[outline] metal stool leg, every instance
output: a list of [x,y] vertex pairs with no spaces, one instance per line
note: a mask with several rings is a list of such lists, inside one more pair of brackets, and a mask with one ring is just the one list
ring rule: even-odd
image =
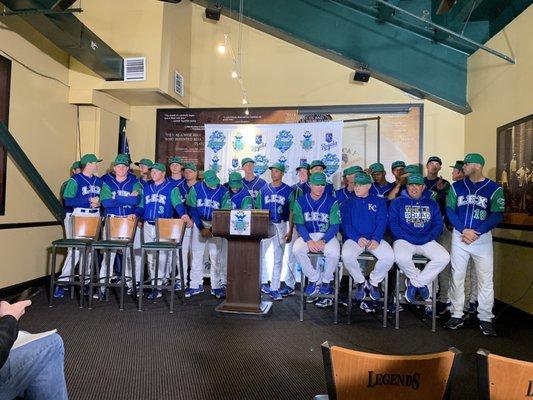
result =
[[[159,266],[159,258],[160,252],[157,250],[156,250],[152,253],[154,253],[155,261],[155,280],[153,281],[153,285],[157,286],[159,285],[158,280]],[[151,290],[159,290],[155,288],[154,288]]]
[[382,302],[383,308],[382,310],[383,314],[383,327],[386,328],[387,326],[388,305],[388,274],[386,274],[383,283],[384,288],[383,289],[383,304]]
[[[68,248],[67,246],[67,255],[70,248],[72,250],[71,265],[71,272],[69,280],[71,284],[69,288],[71,292],[71,300],[75,299],[74,298],[74,285],[72,285],[74,279],[75,269],[75,263],[76,247]],[[83,259],[81,255],[81,250],[80,252],[80,255],[79,268],[78,272],[81,276],[82,264]],[[80,294],[80,298],[84,295],[82,294],[84,293]],[[81,291],[82,287],[80,284],[80,289]]]
[[303,322],[304,316],[305,301],[306,301],[305,295],[304,290],[305,292],[305,276],[302,270],[301,274],[300,289],[300,321]]
[[353,278],[350,273],[349,275],[348,297],[347,305],[348,303],[348,324],[351,324],[352,301],[353,291]]
[[131,276],[132,292],[134,296],[134,299],[138,298],[137,297],[137,282],[136,269],[135,256],[133,247],[132,243],[129,247],[131,264]]
[[171,289],[170,302],[170,313],[173,313],[174,300],[175,294],[176,272],[177,265],[176,258],[176,251],[172,250],[174,251],[170,251],[171,255],[171,278],[170,276],[171,281],[170,284],[171,286],[170,291]]
[[53,296],[54,292],[54,288],[56,280],[55,279],[56,256],[56,246],[52,246],[52,262],[51,266],[50,285],[50,292],[49,303],[49,307],[52,307]]
[[182,255],[182,249],[181,244],[178,250],[178,259],[180,271],[181,287],[181,302],[182,306],[185,303],[184,298],[185,300],[185,287],[186,281],[185,283],[184,269]]
[[395,311],[395,329],[399,329],[399,317],[400,297],[400,271],[399,267],[396,267],[396,283],[395,304],[396,304]]
[[[89,290],[88,309],[91,310],[92,308],[92,303],[93,299],[92,296],[94,288],[94,282],[93,275],[95,271],[96,269],[97,271],[96,264],[96,253],[94,248],[91,248],[91,262],[92,266],[91,271],[89,282]],[[83,282],[85,282],[85,278],[83,275]],[[84,274],[85,276],[85,272],[84,270]],[[83,298],[83,293],[82,296]]]
[[342,272],[342,264],[339,263],[335,274],[335,278],[334,299],[334,324],[338,324],[338,302],[339,282],[339,277]]
[[432,331],[436,333],[436,285],[438,278],[437,276],[433,281],[432,284]]
[[128,264],[128,260],[126,248],[122,251],[122,256],[123,262],[121,274],[120,293],[120,311],[123,311],[124,307],[124,287],[126,276],[125,272],[127,268],[126,268]]
[[145,249],[141,248],[141,265],[140,270],[139,287],[138,308],[138,312],[142,311],[142,301],[143,297],[144,281],[144,267],[145,253]]

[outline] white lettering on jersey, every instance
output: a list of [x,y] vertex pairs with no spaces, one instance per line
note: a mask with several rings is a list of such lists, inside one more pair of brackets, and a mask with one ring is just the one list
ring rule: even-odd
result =
[[277,194],[271,194],[273,195],[269,195],[265,196],[265,204],[274,203],[282,205],[284,205],[286,201],[286,198]]
[[329,214],[317,212],[313,211],[314,212],[305,212],[304,215],[304,220],[307,222],[322,222],[329,223]]
[[100,192],[100,187],[93,185],[89,185],[91,186],[82,186],[81,191],[81,192],[83,196],[91,194],[96,194],[97,196]]
[[475,205],[486,209],[488,204],[488,199],[485,197],[479,195],[469,194],[471,195],[463,196],[459,196],[457,200],[457,206],[471,205]]
[[202,207],[209,208],[217,209],[220,207],[220,203],[217,201],[210,199],[198,199],[197,202],[197,206],[198,208]]
[[152,194],[145,196],[145,204],[154,203],[166,204],[166,200],[167,196],[155,193],[153,194]]
[[430,206],[405,205],[404,217],[406,222],[411,224],[415,227],[420,228],[424,226],[428,222],[431,220]]

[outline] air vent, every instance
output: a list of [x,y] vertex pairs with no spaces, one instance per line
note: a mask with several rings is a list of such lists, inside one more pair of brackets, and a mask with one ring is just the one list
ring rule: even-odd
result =
[[174,87],[175,93],[182,97],[184,96],[184,85],[183,76],[176,71],[175,72]]
[[146,80],[146,57],[139,57],[135,58],[124,58],[124,81],[141,81]]

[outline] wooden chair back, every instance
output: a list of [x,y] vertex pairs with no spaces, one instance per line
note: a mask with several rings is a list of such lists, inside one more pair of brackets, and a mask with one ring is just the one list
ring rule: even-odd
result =
[[326,341],[322,346],[328,389],[329,400],[356,400],[393,399],[397,400],[412,399],[448,399],[456,368],[461,352],[453,348],[443,352],[419,355],[387,355],[370,353],[333,346]]
[[179,243],[181,244],[184,232],[185,227],[185,223],[182,219],[168,218],[158,218],[156,221],[156,227],[157,241],[169,241]]
[[135,236],[137,223],[137,218],[134,216],[129,217],[125,217],[107,216],[105,224],[106,232],[106,236],[108,240],[119,240],[124,241],[133,242]]
[[478,390],[480,399],[487,400],[507,400],[533,398],[533,363],[526,361],[509,358],[493,354],[484,349],[478,349],[477,356]]
[[84,216],[72,215],[72,237],[78,239],[87,239],[96,240],[98,237],[100,232],[101,220],[100,216]]

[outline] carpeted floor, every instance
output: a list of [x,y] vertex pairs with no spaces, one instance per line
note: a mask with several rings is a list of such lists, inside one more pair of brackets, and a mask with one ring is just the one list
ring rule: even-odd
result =
[[120,312],[114,296],[108,303],[95,301],[93,310],[79,309],[76,301],[66,298],[56,302],[53,308],[48,308],[46,295],[41,293],[21,321],[21,329],[36,332],[57,328],[64,340],[66,351],[65,370],[70,399],[162,399],[174,400],[239,399],[312,399],[315,394],[326,393],[320,345],[327,340],[336,345],[378,352],[400,353],[421,353],[445,350],[452,345],[463,352],[459,373],[452,394],[453,399],[477,399],[475,353],[481,347],[502,355],[533,361],[533,328],[532,317],[508,307],[497,321],[498,338],[484,338],[472,320],[464,329],[449,332],[439,327],[435,334],[409,309],[401,313],[401,329],[383,328],[376,316],[354,309],[351,326],[343,323],[343,318],[337,326],[332,323],[333,309],[321,310],[310,304],[303,323],[299,322],[297,296],[275,304],[270,317],[262,320],[220,315],[213,310],[219,301],[206,294],[188,300],[186,306],[176,305],[174,314],[169,314],[164,300],[146,304],[145,310],[139,314],[130,298],[126,303],[125,311]]

